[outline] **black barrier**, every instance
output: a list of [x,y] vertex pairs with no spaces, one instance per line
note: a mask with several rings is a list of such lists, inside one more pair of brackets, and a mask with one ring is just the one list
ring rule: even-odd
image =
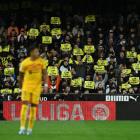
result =
[[138,102],[117,102],[116,105],[116,119],[119,120],[140,120],[140,103]]
[[0,120],[3,120],[3,102],[0,101]]
[[[41,101],[45,101],[47,100],[49,101],[56,100],[73,101],[79,101],[77,100],[86,101],[107,101],[124,102],[140,102],[140,94],[121,95],[121,94],[114,95],[110,94],[97,94],[93,93],[89,94],[75,94],[71,93],[67,95],[61,94],[41,94],[41,98],[40,99]],[[3,100],[13,101],[20,100],[19,95],[17,94],[7,94],[3,96]]]

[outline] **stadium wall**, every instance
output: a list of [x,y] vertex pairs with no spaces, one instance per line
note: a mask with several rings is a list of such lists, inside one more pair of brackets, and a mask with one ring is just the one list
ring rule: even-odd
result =
[[[40,120],[140,120],[140,95],[138,94],[136,95],[86,95],[83,100],[89,100],[89,101],[46,101],[49,99],[53,98],[53,95],[43,96],[41,97],[39,107],[38,105],[38,110],[37,119]],[[1,119],[10,120],[19,120],[19,116],[20,108],[21,104],[20,101],[3,101],[5,102],[0,102],[0,121]],[[74,100],[74,96],[78,98],[77,95],[76,95],[72,95]],[[69,99],[71,98],[67,97],[68,100],[71,100]]]

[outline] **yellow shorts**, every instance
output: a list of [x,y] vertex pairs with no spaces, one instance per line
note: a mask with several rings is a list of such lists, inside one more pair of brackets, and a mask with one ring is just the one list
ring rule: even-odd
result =
[[36,92],[32,92],[25,90],[23,90],[21,96],[21,100],[23,101],[27,101],[33,104],[39,104],[40,97],[41,93],[41,91],[34,93]]

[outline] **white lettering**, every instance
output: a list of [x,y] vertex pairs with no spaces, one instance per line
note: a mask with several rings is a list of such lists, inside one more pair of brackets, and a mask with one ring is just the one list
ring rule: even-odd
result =
[[69,110],[68,112],[69,106],[66,104],[59,104],[57,107],[57,111],[56,109],[57,113],[56,111],[57,115],[57,119],[60,120],[68,120],[69,118]]
[[81,106],[79,105],[81,104],[75,104],[73,108],[71,119],[71,120],[75,120],[78,116],[80,119],[80,120],[84,120],[84,118]]

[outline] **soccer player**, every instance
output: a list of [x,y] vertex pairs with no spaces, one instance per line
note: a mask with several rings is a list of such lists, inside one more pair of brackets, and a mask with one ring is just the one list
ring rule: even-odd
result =
[[[44,92],[47,92],[48,84],[47,86],[46,77],[47,76],[46,69],[46,65],[45,60],[40,57],[39,48],[37,47],[32,47],[30,51],[30,57],[27,58],[21,62],[20,67],[20,80],[21,96],[22,104],[20,116],[20,128],[19,133],[20,135],[25,134],[29,135],[32,134],[32,130],[35,118],[36,118],[36,109],[39,102],[41,91],[42,93],[42,81],[44,81]],[[29,116],[28,125],[27,132],[25,128],[27,118],[27,114],[28,106],[30,103],[30,112]]]

